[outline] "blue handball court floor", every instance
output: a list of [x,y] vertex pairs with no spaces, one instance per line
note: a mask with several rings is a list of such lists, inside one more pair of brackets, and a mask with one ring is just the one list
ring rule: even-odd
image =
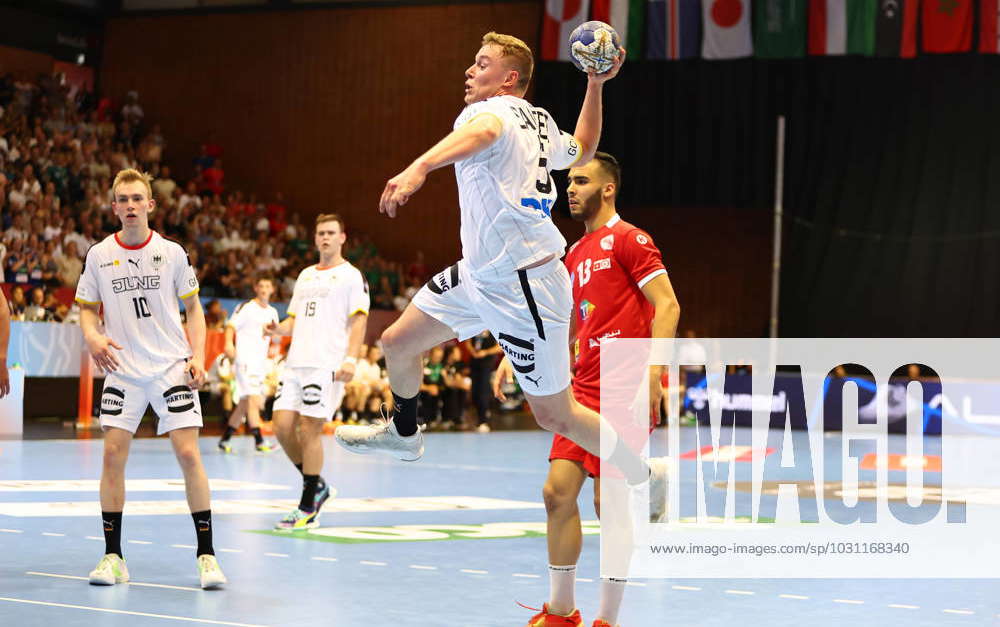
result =
[[[326,504],[319,530],[294,534],[269,532],[275,521],[297,503],[301,477],[280,451],[258,455],[248,438],[234,438],[235,454],[218,454],[214,437],[202,437],[202,451],[212,485],[216,552],[230,584],[221,591],[202,591],[197,584],[193,530],[177,465],[165,438],[136,439],[129,462],[123,546],[133,582],[107,588],[88,585],[86,578],[104,551],[97,492],[103,454],[101,440],[0,441],[0,627],[181,625],[427,627],[523,627],[531,614],[516,603],[539,607],[547,599],[548,583],[542,487],[550,436],[540,431],[428,434],[425,458],[410,464],[346,453],[327,435],[324,475],[339,493]],[[996,580],[912,579],[857,579],[666,579],[629,581],[619,622],[622,627],[771,625],[808,626],[935,626],[1000,624],[1000,586]],[[589,482],[579,500],[587,530],[578,575],[577,602],[589,627],[599,602],[599,543]],[[694,429],[681,428],[681,452],[694,448]],[[1000,525],[995,536],[983,541],[1000,542]]]

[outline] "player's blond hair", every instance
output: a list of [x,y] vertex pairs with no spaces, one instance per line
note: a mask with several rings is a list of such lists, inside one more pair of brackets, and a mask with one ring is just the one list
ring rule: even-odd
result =
[[142,182],[146,188],[148,200],[153,198],[151,186],[152,176],[147,173],[139,171],[135,169],[130,168],[119,171],[116,175],[112,185],[112,193],[116,200],[117,196],[117,187],[122,184],[137,182]]
[[483,36],[482,45],[495,45],[501,49],[501,57],[506,58],[511,67],[519,73],[517,87],[522,90],[526,90],[533,74],[533,55],[528,45],[522,40],[510,35],[500,34],[492,31]]
[[324,222],[334,221],[338,223],[340,228],[341,232],[345,232],[346,230],[344,221],[338,213],[324,213],[318,215],[316,218],[316,226]]

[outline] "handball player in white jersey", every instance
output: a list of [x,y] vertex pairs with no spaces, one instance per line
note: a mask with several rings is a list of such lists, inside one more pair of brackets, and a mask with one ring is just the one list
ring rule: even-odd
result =
[[[167,433],[184,476],[187,499],[194,522],[197,539],[197,564],[202,588],[216,588],[227,582],[214,556],[209,485],[199,452],[198,437],[202,422],[200,403],[196,390],[205,380],[204,355],[206,324],[198,296],[199,284],[182,246],[149,229],[148,218],[154,208],[149,176],[132,169],[121,170],[114,179],[112,209],[123,225],[121,230],[89,248],[75,296],[81,306],[80,325],[89,351],[98,366],[107,372],[101,396],[100,415],[104,448],[100,498],[106,545],[104,557],[90,574],[90,584],[111,585],[130,580],[121,549],[122,512],[125,500],[124,473],[132,438],[149,404],[158,416],[158,436]],[[187,314],[187,338],[181,324],[178,301],[183,301]],[[102,305],[105,324],[101,327],[100,314]]]
[[303,476],[303,488],[299,506],[277,523],[276,528],[294,531],[318,526],[320,509],[330,495],[330,488],[321,477],[323,458],[322,436],[324,423],[333,418],[343,398],[346,384],[352,380],[366,331],[369,306],[368,288],[360,271],[342,257],[342,248],[346,238],[343,220],[336,214],[322,214],[317,217],[315,241],[319,254],[319,263],[304,269],[298,276],[286,319],[279,324],[273,322],[266,328],[268,335],[292,335],[292,340],[284,370],[275,396],[273,421],[279,442],[289,458]]
[[[465,108],[457,118],[453,131],[387,183],[380,201],[380,211],[391,217],[418,191],[431,171],[454,164],[458,184],[461,221],[462,260],[435,276],[421,289],[399,319],[381,335],[395,404],[392,420],[377,426],[341,426],[335,434],[339,444],[357,453],[383,452],[405,461],[420,459],[424,441],[416,423],[417,399],[421,377],[420,357],[424,351],[452,338],[467,339],[489,328],[508,357],[539,425],[564,436],[621,469],[631,484],[640,484],[652,475],[661,489],[665,463],[647,464],[617,438],[617,434],[597,413],[575,402],[571,389],[568,339],[572,297],[569,275],[560,260],[567,243],[549,217],[557,195],[549,172],[587,163],[594,155],[601,135],[603,83],[617,75],[626,55],[622,48],[611,69],[602,74],[588,73],[586,93],[573,135],[560,131],[550,114],[523,99],[533,71],[532,51],[519,38],[488,32],[472,64],[465,72]],[[615,446],[599,452],[602,430]]]
[[260,428],[260,414],[264,401],[262,389],[269,369],[268,354],[271,338],[265,335],[265,328],[270,324],[279,322],[278,311],[268,303],[274,292],[274,280],[266,276],[259,276],[254,283],[255,298],[240,304],[226,324],[225,337],[225,354],[233,361],[236,381],[237,405],[233,410],[225,431],[218,444],[219,449],[227,453],[232,452],[231,437],[242,423],[244,416],[258,452],[271,452],[272,446],[264,441]]

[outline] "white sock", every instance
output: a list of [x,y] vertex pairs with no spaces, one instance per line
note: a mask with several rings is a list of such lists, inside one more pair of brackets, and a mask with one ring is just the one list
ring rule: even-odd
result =
[[602,579],[601,586],[600,608],[597,614],[597,618],[605,621],[611,625],[616,625],[626,583],[626,579],[615,579]]
[[549,564],[550,584],[550,598],[548,606],[550,611],[555,614],[568,615],[575,610],[575,582],[576,564],[560,566]]

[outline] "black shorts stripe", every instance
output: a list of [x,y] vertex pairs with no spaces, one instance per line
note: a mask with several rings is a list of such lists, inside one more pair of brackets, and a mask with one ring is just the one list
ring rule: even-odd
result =
[[451,288],[455,288],[459,283],[459,269],[457,263],[450,267]]
[[545,335],[542,321],[539,315],[536,303],[532,294],[525,270],[518,270],[518,275],[523,292],[526,299],[529,310],[535,323],[539,338],[545,341]]
[[102,408],[100,413],[103,417],[104,415],[111,416],[117,416],[123,413],[123,408],[113,409],[114,410],[108,409],[104,409]]
[[179,406],[168,406],[167,408],[169,412],[174,413],[183,413],[192,410],[194,407],[194,403],[192,402],[187,404]]
[[322,389],[320,385],[316,384],[309,384],[302,387],[303,391],[310,389],[322,390],[320,389]]
[[113,387],[106,387],[102,390],[104,394],[109,394],[124,399],[125,395],[123,391]]
[[320,403],[320,399],[310,400],[303,399],[303,404],[309,406],[316,405]]
[[534,351],[534,345],[529,341],[518,338],[501,332],[498,335],[498,339],[525,350]]
[[191,392],[191,388],[186,385],[178,385],[168,389],[163,393],[163,397],[167,398],[172,395],[181,392]]
[[526,365],[520,365],[516,363],[511,360],[510,362],[515,371],[522,374],[526,374],[535,371],[535,364],[531,363]]

